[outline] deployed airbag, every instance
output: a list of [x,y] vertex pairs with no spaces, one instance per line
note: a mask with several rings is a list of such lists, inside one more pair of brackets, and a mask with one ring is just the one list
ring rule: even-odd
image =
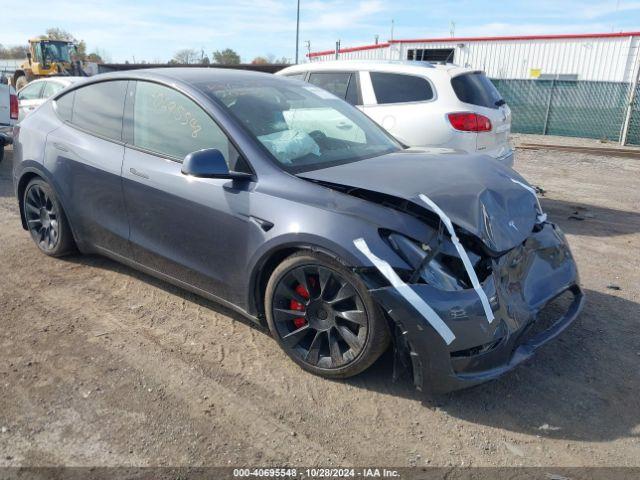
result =
[[261,143],[280,161],[290,163],[294,159],[302,157],[311,154],[319,156],[320,152],[318,144],[305,131],[294,129],[289,129],[265,135],[257,136]]

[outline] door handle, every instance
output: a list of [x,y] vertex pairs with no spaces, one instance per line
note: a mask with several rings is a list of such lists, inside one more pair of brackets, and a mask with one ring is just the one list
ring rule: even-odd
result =
[[66,147],[59,143],[55,142],[53,144],[54,148],[55,148],[60,151],[65,152],[69,152],[69,151]]
[[149,179],[149,176],[146,174],[132,167],[129,170],[131,174],[142,178]]

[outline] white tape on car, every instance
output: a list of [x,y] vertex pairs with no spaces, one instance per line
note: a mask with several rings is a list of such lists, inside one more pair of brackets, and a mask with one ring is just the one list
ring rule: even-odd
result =
[[451,344],[455,338],[454,334],[435,311],[408,285],[404,283],[394,270],[389,263],[379,258],[371,251],[363,238],[354,239],[354,246],[369,259],[405,300],[406,300],[428,321],[444,340],[447,345]]
[[447,215],[428,197],[420,193],[419,198],[433,210],[440,218],[449,232],[452,241],[462,261],[466,271],[471,281],[473,287],[481,301],[487,319],[490,324],[495,319],[487,296],[482,288],[465,249],[460,242],[456,234],[451,221]]
[[543,211],[537,194],[535,189],[515,179],[510,178],[512,182],[513,182],[519,185],[532,193],[537,203],[538,211],[539,213],[537,217],[538,223],[542,223],[547,220],[547,215]]

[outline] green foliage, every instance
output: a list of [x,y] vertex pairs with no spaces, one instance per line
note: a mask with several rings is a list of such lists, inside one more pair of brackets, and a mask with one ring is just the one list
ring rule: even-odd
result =
[[213,52],[213,58],[216,63],[226,65],[237,65],[241,63],[240,56],[232,49],[228,48],[221,51],[217,51]]

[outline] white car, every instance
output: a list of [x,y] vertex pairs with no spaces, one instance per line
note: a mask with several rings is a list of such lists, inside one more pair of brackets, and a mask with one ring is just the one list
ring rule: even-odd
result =
[[29,83],[18,91],[19,113],[19,119],[20,121],[48,99],[63,89],[72,84],[85,79],[85,77],[62,76],[60,77],[54,77],[37,79]]
[[346,60],[295,65],[281,70],[276,74],[303,80],[326,90],[356,106],[400,141],[411,147],[436,147],[471,153],[483,153],[513,167],[514,152],[509,139],[511,124],[511,111],[497,90],[483,72],[449,64],[441,65],[424,62],[374,61]]
[[2,161],[4,154],[4,148],[12,143],[13,133],[13,128],[18,118],[18,104],[15,92],[12,86],[0,82],[0,161]]

